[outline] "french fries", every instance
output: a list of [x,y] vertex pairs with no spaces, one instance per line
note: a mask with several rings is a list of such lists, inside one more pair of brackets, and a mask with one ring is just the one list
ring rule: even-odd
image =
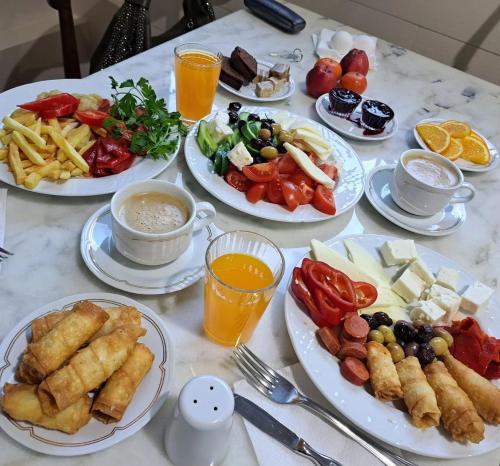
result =
[[79,168],[85,173],[89,173],[89,167],[87,163],[80,154],[76,151],[74,147],[70,145],[66,139],[60,134],[58,130],[52,128],[49,130],[49,134],[59,148],[62,149],[69,159]]
[[8,149],[6,148],[0,148],[0,161],[6,160],[8,155]]
[[12,139],[23,152],[34,164],[39,165],[44,165],[45,162],[41,154],[36,151],[28,142],[25,138],[23,134],[15,130],[12,135]]
[[25,181],[26,177],[19,154],[19,149],[17,145],[12,142],[9,144],[9,148],[8,159],[9,165],[14,175],[16,180],[16,184],[21,184]]
[[11,129],[16,131],[24,137],[32,141],[37,147],[41,148],[45,146],[46,142],[39,134],[10,117],[8,116],[3,118],[4,127]]

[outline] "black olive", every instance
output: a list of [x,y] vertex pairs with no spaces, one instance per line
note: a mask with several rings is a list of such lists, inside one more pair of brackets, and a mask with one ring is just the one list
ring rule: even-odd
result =
[[272,135],[272,128],[271,124],[263,120],[261,120],[261,129],[266,129],[270,131]]
[[432,362],[436,356],[435,352],[434,351],[431,346],[427,343],[422,343],[419,347],[417,353],[417,357],[422,365],[424,366]]
[[256,164],[268,162],[268,160],[263,157],[259,155],[252,155],[253,159],[253,163]]
[[397,321],[394,327],[394,333],[397,339],[404,342],[408,342],[415,341],[416,335],[417,337],[417,332],[411,323],[403,320],[399,320],[401,321]]
[[366,314],[361,314],[361,318],[363,318],[368,324],[371,330],[376,330],[378,327],[379,326],[377,321],[376,320],[372,315]]
[[432,326],[428,324],[424,324],[419,327],[417,333],[415,340],[420,343],[428,343],[433,337],[433,331]]
[[241,131],[242,127],[246,124],[246,121],[244,120],[239,120],[237,124],[239,130],[240,129]]
[[257,114],[253,113],[249,115],[247,121],[259,121],[260,119],[260,118]]
[[281,144],[278,144],[277,147],[277,149],[280,154],[284,154],[288,152],[286,148]]
[[260,120],[262,121],[260,122],[268,124],[270,126],[274,123],[276,122],[273,119],[269,118],[265,118]]
[[419,348],[419,344],[415,342],[409,342],[411,343],[406,343],[404,346],[405,356],[407,357],[412,356],[416,356]]
[[228,110],[237,112],[241,109],[242,105],[240,102],[231,102],[228,106]]
[[379,325],[385,325],[390,327],[393,323],[393,320],[384,312],[377,312],[373,314],[373,316]]
[[257,150],[259,150],[264,147],[265,147],[266,144],[265,143],[262,139],[258,138],[253,138],[250,142],[251,147]]
[[232,123],[236,123],[239,119],[238,113],[235,111],[230,111],[228,112],[229,118],[229,122]]

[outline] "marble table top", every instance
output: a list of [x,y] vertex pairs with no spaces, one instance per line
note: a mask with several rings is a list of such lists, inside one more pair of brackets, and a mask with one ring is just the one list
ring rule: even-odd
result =
[[[61,198],[39,195],[8,187],[6,247],[15,251],[15,256],[4,263],[0,276],[0,339],[23,317],[38,307],[61,297],[82,292],[102,291],[117,292],[98,280],[86,268],[79,254],[80,231],[87,217],[110,200],[110,196],[83,198]],[[210,201],[217,207],[216,225],[223,230],[246,229],[262,233],[286,248],[305,248],[312,237],[324,240],[343,234],[364,233],[386,234],[411,238],[456,260],[490,286],[497,287],[500,277],[500,216],[498,212],[500,185],[500,169],[482,174],[466,174],[466,179],[476,185],[477,196],[468,207],[468,218],[464,227],[450,237],[432,238],[411,234],[393,225],[377,214],[365,198],[352,210],[333,220],[315,224],[291,225],[259,220],[242,214],[219,202],[201,188],[190,174],[182,153],[160,178],[173,181],[180,172],[187,187],[197,199]],[[410,130],[416,122],[425,117],[463,118],[473,122],[493,143],[500,147],[500,87],[416,54],[399,46],[379,40],[377,51],[378,69],[369,73],[369,94],[389,103],[399,116],[400,128],[395,137],[382,143],[361,143],[350,141],[368,170],[386,161],[394,161],[403,150],[416,146]],[[86,457],[69,459],[49,457],[29,451],[0,432],[0,465],[66,465],[141,464],[145,459],[151,464],[169,464],[163,448],[164,427],[180,387],[192,376],[210,373],[221,377],[231,383],[241,378],[229,361],[230,349],[215,345],[203,337],[201,329],[202,311],[201,282],[181,292],[157,297],[132,296],[157,311],[170,329],[176,349],[175,380],[170,398],[150,424],[120,445]],[[173,50],[177,44],[188,42],[209,43],[227,54],[237,45],[247,48],[259,59],[269,60],[268,53],[298,47],[304,51],[304,61],[292,64],[292,73],[298,85],[295,93],[289,100],[269,105],[287,109],[319,121],[314,109],[314,100],[305,94],[305,74],[315,61],[311,34],[325,28],[342,28],[356,32],[330,19],[298,7],[293,8],[307,20],[307,28],[296,36],[281,32],[242,10],[87,78],[101,80],[112,74],[116,79],[145,76],[159,93],[172,101],[174,91],[172,78]],[[280,293],[257,329],[249,345],[266,356],[269,363],[278,368],[297,361],[286,331]],[[253,450],[241,421],[236,418],[231,449],[223,465],[253,466],[257,464]],[[454,466],[498,464],[500,455],[497,451],[471,460],[453,461]],[[216,98],[216,105],[223,109],[234,97],[220,88]],[[442,465],[444,461],[407,455],[422,465]],[[300,249],[288,250],[288,257],[299,257]]]

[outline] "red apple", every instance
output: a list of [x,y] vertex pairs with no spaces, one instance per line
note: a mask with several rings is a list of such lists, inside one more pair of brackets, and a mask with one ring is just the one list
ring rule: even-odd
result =
[[320,63],[314,66],[308,73],[306,77],[306,81],[307,93],[311,96],[316,98],[328,92],[333,88],[334,88],[337,82],[337,75],[333,69],[328,65]]
[[336,75],[339,80],[342,75],[342,69],[339,62],[331,58],[326,57],[324,58],[320,58],[315,64],[315,66],[319,64],[324,64],[330,67]]
[[367,55],[363,50],[356,49],[352,49],[343,57],[340,63],[342,70],[343,74],[350,72],[358,72],[366,76],[368,72],[369,68],[369,63]]

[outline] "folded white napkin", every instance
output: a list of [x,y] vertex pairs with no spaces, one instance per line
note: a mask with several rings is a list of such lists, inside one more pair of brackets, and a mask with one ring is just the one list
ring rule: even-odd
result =
[[335,31],[327,29],[322,29],[319,34],[312,34],[312,38],[316,53],[320,58],[329,57],[339,61],[352,49],[355,48],[363,50],[367,53],[370,69],[376,69],[377,64],[376,53],[377,37],[362,34],[358,35],[350,33],[346,31]]
[[[6,213],[7,190],[8,189],[0,189],[0,247],[3,246],[4,242],[5,233]],[[2,265],[0,261],[0,263],[0,272]]]
[[[244,379],[233,384],[235,392],[251,400],[305,440],[319,452],[327,455],[345,465],[379,466],[381,462],[359,445],[334,428],[300,406],[280,405],[269,400],[248,384]],[[245,424],[255,451],[260,466],[274,466],[278,465],[297,466],[308,466],[312,464],[310,461],[292,452],[245,420]],[[295,364],[278,371],[298,387],[302,392],[333,412],[336,412],[314,386],[300,364]]]

